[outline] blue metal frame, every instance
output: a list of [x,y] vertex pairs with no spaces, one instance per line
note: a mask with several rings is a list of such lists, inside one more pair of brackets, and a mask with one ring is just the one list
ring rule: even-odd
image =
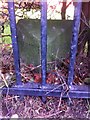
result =
[[44,0],[42,0],[41,5],[41,65],[42,71],[41,69],[42,73],[42,85],[44,86],[46,83],[46,73],[47,69],[46,71],[47,67],[46,69],[47,63],[47,2]]
[[[28,95],[37,96],[41,96],[45,98],[47,96],[51,96],[60,97],[61,93],[64,91],[65,91],[62,86],[63,85],[58,85],[46,84],[46,77],[47,67],[46,69],[47,63],[47,3],[42,0],[41,3],[42,8],[41,9],[41,64],[42,66],[41,70],[42,74],[42,83],[40,84],[36,83],[32,83],[30,82],[23,85],[22,85],[20,73],[20,64],[19,55],[17,39],[16,30],[16,25],[14,9],[14,1],[12,2],[8,2],[8,6],[10,18],[10,22],[11,32],[12,42],[13,48],[14,60],[16,75],[17,84],[12,86],[8,89],[5,86],[3,89],[2,94],[6,94],[8,91],[8,94],[19,95]],[[80,20],[81,6],[81,0],[78,0],[77,7],[76,5],[75,12],[73,28],[73,34],[71,44],[70,62],[68,78],[68,84],[70,87],[69,91],[64,94],[64,97],[69,97],[67,96],[74,98],[90,98],[90,87],[83,85],[85,86],[72,85],[73,81],[74,71],[74,65],[76,57],[77,48],[78,36]]]
[[[45,86],[46,84],[46,79],[47,67],[46,69],[47,63],[47,2],[45,0],[41,0],[41,67],[42,81],[42,91]],[[42,101],[45,102],[46,102],[46,97],[42,97]]]
[[16,26],[15,11],[14,13],[15,9],[14,6],[14,1],[12,0],[12,2],[8,2],[8,8],[9,12],[10,24],[11,33],[12,43],[13,50],[14,62],[15,66],[16,78],[16,83],[17,85],[21,85],[22,84],[21,80],[20,69],[20,61],[19,52],[17,40]]
[[81,12],[82,0],[78,0],[78,3],[76,7],[75,6],[74,18],[73,29],[72,33],[73,32],[71,44],[71,48],[70,53],[71,51],[70,56],[70,64],[69,68],[68,81],[69,86],[71,86],[73,82],[74,72],[74,66],[76,57],[77,49],[78,37],[80,22]]

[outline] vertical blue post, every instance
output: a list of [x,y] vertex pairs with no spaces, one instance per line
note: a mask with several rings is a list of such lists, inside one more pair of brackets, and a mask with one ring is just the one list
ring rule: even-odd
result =
[[78,0],[78,2],[75,8],[74,17],[73,30],[73,32],[71,44],[71,49],[70,53],[71,51],[70,56],[70,64],[69,69],[68,80],[68,84],[71,85],[72,85],[74,74],[74,67],[76,56],[77,50],[78,36],[80,23],[80,19],[81,15],[79,14],[81,14],[81,10],[82,0]]
[[44,86],[46,83],[46,73],[47,69],[46,71],[47,67],[46,69],[47,63],[47,4],[46,0],[41,0],[41,64],[42,68],[41,66],[42,80],[42,85]]
[[8,8],[9,12],[10,26],[11,31],[12,45],[13,49],[14,61],[16,76],[16,83],[17,85],[21,85],[21,81],[20,68],[20,60],[18,46],[17,40],[16,27],[16,23],[15,14],[14,1],[12,0],[11,2],[8,0]]

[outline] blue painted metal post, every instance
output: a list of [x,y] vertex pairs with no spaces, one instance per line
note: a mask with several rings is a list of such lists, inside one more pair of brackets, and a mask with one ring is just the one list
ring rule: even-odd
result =
[[69,69],[68,80],[68,84],[71,85],[72,85],[74,74],[74,66],[76,57],[77,49],[78,37],[80,22],[80,15],[81,17],[80,13],[81,15],[81,10],[82,0],[78,0],[78,2],[75,8],[74,17],[73,31],[72,39],[71,44],[71,51],[70,56],[71,54],[70,59],[70,64]]
[[17,40],[16,27],[16,23],[15,14],[14,1],[12,0],[11,2],[8,0],[8,8],[9,12],[10,26],[11,31],[12,45],[13,49],[14,61],[16,76],[16,83],[17,85],[21,85],[22,82],[21,81],[20,68],[20,60],[18,46]]
[[42,85],[44,86],[46,83],[46,73],[47,69],[46,71],[47,67],[46,69],[47,63],[47,4],[46,0],[41,0],[41,63],[42,69],[41,67],[42,77]]

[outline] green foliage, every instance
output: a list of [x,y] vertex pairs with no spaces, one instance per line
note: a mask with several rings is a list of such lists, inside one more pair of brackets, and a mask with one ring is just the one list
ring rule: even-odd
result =
[[10,34],[11,34],[10,30],[10,26],[7,22],[4,26],[4,33],[2,33],[3,38],[2,36],[2,42],[6,44],[10,44],[11,43],[11,39]]

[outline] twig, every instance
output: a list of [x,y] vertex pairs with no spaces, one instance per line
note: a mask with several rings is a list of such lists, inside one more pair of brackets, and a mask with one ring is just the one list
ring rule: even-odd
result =
[[71,98],[70,98],[68,93],[69,89],[69,88],[66,82],[63,77],[59,75],[58,70],[57,72],[57,76],[60,80],[61,77],[61,83],[65,85],[61,87],[63,87],[63,92],[61,94],[58,106],[58,110],[59,108],[60,107],[62,98],[64,95],[66,93],[70,101],[70,103],[72,103]]
[[65,84],[61,84],[59,85],[45,94],[46,95],[47,95],[52,92],[56,90],[58,88],[64,85]]
[[89,24],[86,22],[81,18],[80,18],[83,23],[89,28],[90,28]]
[[22,77],[26,80],[30,79],[31,78],[27,77],[21,73],[20,73]]
[[49,118],[53,116],[55,116],[63,112],[65,112],[65,110],[61,111],[56,111],[52,114],[46,115],[40,116],[42,115],[34,117],[35,118]]
[[59,48],[58,48],[56,53],[55,60],[55,70],[57,70],[57,68],[56,65],[57,67],[56,60],[58,57]]
[[15,98],[16,99],[20,97],[21,96],[13,96],[9,98],[7,97],[6,96],[5,101],[14,99]]
[[86,29],[87,28],[83,28],[81,32],[80,32],[78,37],[80,37]]
[[7,81],[5,79],[4,75],[2,73],[0,74],[2,79],[6,86],[7,87],[9,87]]
[[0,36],[5,37],[9,37],[7,36],[11,37],[11,35],[9,34],[6,35],[4,34]]
[[90,113],[90,104],[88,98],[87,100],[88,108],[87,117],[87,119]]
[[82,43],[86,36],[86,33],[84,33],[82,40],[77,44],[80,45]]
[[[61,64],[62,62],[65,66],[66,67],[68,68],[68,64],[67,64],[61,59],[57,57],[56,61],[55,59],[55,64],[58,60]],[[56,56],[54,54],[53,56],[56,58]]]
[[[4,10],[0,10],[1,13],[7,16],[8,16],[8,14],[4,12],[2,11]],[[3,9],[7,9],[9,8],[5,8]]]
[[59,110],[60,105],[61,107],[62,96],[63,98],[63,94],[62,92],[59,100],[58,109]]
[[8,58],[9,61],[11,57],[12,57],[13,51],[14,50],[12,50]]
[[83,11],[81,11],[82,14],[84,18],[85,22],[87,22],[87,20]]
[[[29,71],[32,71],[41,67],[41,65],[40,65],[33,67],[32,68],[23,63],[23,65],[27,68],[31,70]],[[56,62],[54,61],[50,62],[47,62],[47,64],[52,64]]]

